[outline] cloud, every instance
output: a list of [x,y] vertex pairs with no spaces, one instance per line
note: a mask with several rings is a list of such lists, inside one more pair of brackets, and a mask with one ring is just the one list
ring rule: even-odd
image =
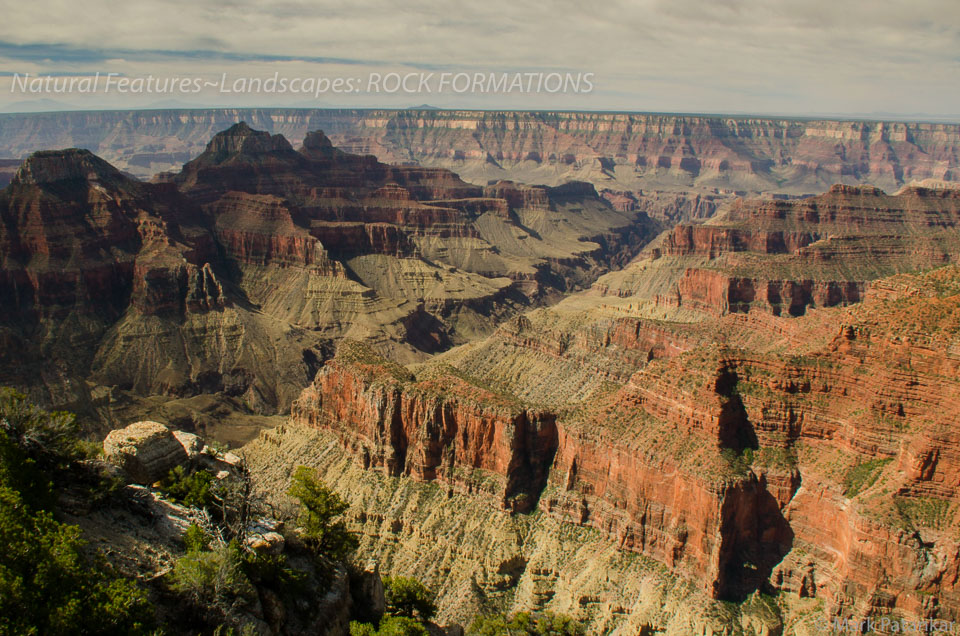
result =
[[276,55],[236,52],[207,49],[172,49],[164,50],[150,49],[92,48],[63,44],[16,44],[0,41],[0,58],[11,60],[64,64],[83,63],[81,64],[104,63],[118,60],[131,61],[147,61],[188,62],[198,60],[236,62],[283,62],[298,61],[319,64],[375,65],[385,64],[383,61],[360,60],[345,58],[296,55]]
[[[846,112],[956,113],[960,108],[960,4],[953,0],[804,0],[617,0],[591,5],[567,0],[527,3],[505,0],[457,4],[435,0],[413,0],[399,4],[385,0],[279,1],[230,0],[213,5],[192,0],[161,0],[151,3],[117,3],[95,0],[81,4],[58,0],[36,0],[7,15],[0,27],[0,63],[5,70],[76,72],[111,62],[110,70],[133,75],[157,71],[179,74],[201,67],[206,72],[296,67],[305,72],[354,67],[372,70],[397,68],[507,71],[551,69],[596,73],[598,90],[589,98],[531,98],[510,107],[583,107],[603,109],[809,113]],[[455,106],[489,105],[483,97],[464,96]]]

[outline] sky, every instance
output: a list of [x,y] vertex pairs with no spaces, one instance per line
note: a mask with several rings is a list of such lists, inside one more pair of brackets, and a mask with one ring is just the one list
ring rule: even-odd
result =
[[[863,116],[960,120],[960,2],[954,0],[644,0],[602,2],[489,0],[469,3],[435,0],[252,1],[155,0],[151,2],[33,0],[7,12],[0,23],[0,110],[239,106],[354,107],[407,107],[425,104],[447,108],[594,110],[752,114]],[[65,78],[78,78],[70,91]],[[77,84],[85,76],[97,84]],[[42,82],[51,75],[60,83]]]

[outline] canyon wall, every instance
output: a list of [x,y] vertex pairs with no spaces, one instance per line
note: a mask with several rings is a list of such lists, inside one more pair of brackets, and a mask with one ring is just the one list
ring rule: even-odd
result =
[[960,190],[908,186],[891,195],[873,186],[836,185],[822,195],[794,200],[738,199],[717,215],[701,223],[679,223],[648,246],[640,257],[621,271],[605,276],[594,285],[594,293],[616,297],[619,303],[653,304],[668,312],[687,311],[716,317],[728,313],[744,313],[758,307],[777,315],[800,316],[810,308],[860,302],[873,280],[896,273],[936,267],[957,261],[960,250]]
[[[884,615],[955,620],[960,614],[960,547],[956,535],[960,457],[953,414],[958,396],[956,339],[960,307],[960,270],[953,266],[876,281],[860,303],[786,318],[763,313],[728,314],[711,326],[691,331],[685,324],[595,315],[587,324],[561,312],[567,302],[547,310],[546,330],[512,322],[483,342],[453,350],[412,373],[350,343],[319,374],[291,411],[294,425],[331,434],[359,467],[441,485],[451,491],[494,502],[504,512],[541,514],[564,524],[593,529],[619,550],[639,553],[687,579],[701,597],[746,602],[758,592],[781,595],[782,620],[803,622],[805,599],[817,599],[823,616],[853,618]],[[586,397],[541,390],[541,374],[570,366],[578,369]],[[619,358],[621,371],[599,361]]]
[[203,150],[204,141],[239,120],[288,138],[295,147],[304,141],[308,132],[322,128],[337,146],[350,153],[372,154],[390,163],[411,162],[450,169],[480,185],[494,178],[555,185],[571,180],[587,181],[614,191],[713,189],[726,191],[817,193],[836,183],[871,183],[890,190],[917,179],[960,180],[960,127],[956,124],[785,119],[752,117],[608,113],[412,110],[288,109],[212,109],[208,110],[116,111],[0,115],[0,157],[22,158],[37,150],[75,146],[89,149],[123,169],[142,177],[177,168]]
[[28,390],[42,405],[71,407],[99,419],[110,418],[117,405],[211,395],[251,415],[286,411],[338,339],[350,335],[407,363],[489,333],[501,319],[523,309],[556,301],[566,292],[590,285],[600,274],[631,259],[659,226],[641,211],[616,211],[590,184],[573,183],[553,188],[500,181],[485,188],[468,184],[446,169],[393,165],[337,149],[322,131],[311,131],[298,151],[284,138],[240,123],[215,135],[204,150],[179,170],[142,183],[85,149],[34,152],[20,167],[0,196],[0,298],[10,310],[0,318],[0,353],[30,361],[23,367],[0,370],[0,380]]

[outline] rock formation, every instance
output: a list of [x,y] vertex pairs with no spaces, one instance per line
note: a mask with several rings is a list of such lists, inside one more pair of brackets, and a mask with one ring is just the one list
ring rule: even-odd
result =
[[[589,318],[569,311],[577,297],[531,316],[543,325],[513,323],[482,342],[455,349],[411,373],[351,348],[328,364],[293,407],[294,423],[332,433],[360,467],[382,467],[387,474],[444,483],[451,491],[488,499],[507,511],[528,510],[519,500],[566,524],[594,528],[615,548],[639,553],[683,575],[707,597],[742,601],[758,590],[784,593],[785,620],[804,621],[803,597],[821,598],[826,615],[858,618],[896,612],[908,617],[955,620],[960,611],[957,479],[954,401],[958,396],[956,344],[960,314],[960,270],[951,265],[922,275],[902,275],[875,281],[856,305],[809,311],[801,317],[774,316],[758,308],[746,314],[728,314],[706,326],[606,316],[594,309]],[[564,392],[550,387],[551,372],[569,378]],[[380,529],[372,544],[390,540],[390,532]]]
[[[656,226],[643,212],[615,210],[588,184],[536,188],[504,182],[486,189],[469,185],[444,169],[386,165],[369,155],[352,155],[335,148],[321,131],[308,134],[297,151],[282,136],[256,131],[242,122],[214,136],[204,151],[177,174],[146,183],[135,181],[86,150],[48,151],[31,155],[0,195],[0,301],[12,310],[0,317],[0,352],[30,361],[25,369],[0,371],[0,381],[25,388],[44,404],[66,405],[110,422],[136,415],[135,404],[150,396],[184,399],[201,394],[217,394],[223,404],[238,402],[246,414],[284,411],[310,379],[334,341],[345,336],[368,341],[381,351],[408,362],[491,332],[501,318],[531,306],[552,302],[566,291],[587,286],[608,269],[629,260],[653,234]],[[125,392],[103,403],[94,395]]]
[[[448,111],[432,110],[215,109],[183,111],[114,112],[0,115],[0,157],[25,157],[37,150],[76,146],[90,148],[120,168],[145,179],[164,171],[174,171],[204,150],[204,141],[240,120],[283,137],[312,157],[338,160],[338,149],[359,155],[376,155],[381,161],[452,170],[469,182],[481,185],[500,180],[559,185],[573,180],[592,183],[618,210],[639,210],[668,223],[707,217],[734,197],[766,192],[792,196],[820,193],[836,183],[877,185],[891,192],[916,180],[960,181],[957,148],[960,143],[960,128],[955,124],[813,120],[784,120],[772,118],[649,114]],[[316,129],[326,130],[329,135],[316,136]]]
[[171,469],[187,462],[189,458],[187,452],[179,439],[163,424],[145,421],[132,424],[124,428],[110,431],[103,443],[105,458],[120,467],[134,482],[148,486],[166,476]]
[[[350,153],[373,154],[388,162],[416,161],[422,165],[452,169],[475,183],[506,179],[555,185],[574,179],[619,191],[708,189],[805,193],[821,192],[834,183],[873,183],[892,190],[915,179],[959,180],[956,150],[960,133],[956,124],[811,120],[687,115],[416,110],[213,109],[185,111],[143,111],[8,115],[0,115],[0,156],[23,157],[36,150],[74,145],[93,149],[111,162],[141,177],[176,168],[202,150],[203,141],[239,120],[286,137],[294,145],[305,144],[309,131],[327,130],[333,143]],[[330,153],[323,138],[309,142],[314,154]]]
[[599,293],[651,303],[674,310],[702,312],[717,315],[760,307],[777,315],[801,315],[809,308],[853,303],[862,299],[872,280],[896,273],[933,267],[956,261],[960,246],[960,189],[937,190],[912,186],[890,196],[875,187],[835,185],[825,194],[801,200],[737,200],[729,209],[701,224],[680,223],[647,249],[646,257],[598,282],[594,289]]
[[14,176],[17,170],[22,162],[18,160],[6,159],[0,159],[0,187],[6,187]]
[[[145,410],[174,413],[185,423],[291,410],[289,423],[261,435],[243,454],[210,456],[195,435],[146,421],[108,435],[104,451],[136,481],[150,483],[186,461],[228,473],[246,460],[264,496],[280,497],[294,465],[311,464],[353,501],[351,524],[362,534],[361,557],[377,556],[384,573],[419,575],[440,590],[442,619],[460,621],[492,606],[574,613],[602,633],[810,633],[816,618],[890,616],[960,620],[960,453],[955,414],[960,403],[960,193],[943,182],[955,179],[956,126],[595,114],[313,112],[331,118],[330,135],[305,130],[310,110],[270,120],[271,134],[241,123],[219,133],[177,173],[139,183],[84,149],[31,154],[0,197],[0,338],[2,365],[0,382],[23,386],[47,404],[71,405],[105,424]],[[731,190],[817,189],[826,174],[843,181],[819,196],[730,199]],[[250,539],[268,551],[284,550],[277,526],[252,527]],[[182,119],[183,131],[236,115],[197,112]],[[329,619],[344,622],[342,576]],[[911,179],[934,179],[888,194],[865,179],[896,187]],[[368,151],[424,165],[382,163]],[[365,593],[379,604],[375,570]],[[549,173],[551,186],[521,183]],[[485,184],[471,185],[447,167]]]
[[504,483],[488,485],[503,506],[519,512],[531,511],[545,482],[551,456],[556,452],[557,432],[553,415],[520,407],[516,401],[478,386],[453,369],[440,369],[419,379],[388,363],[361,344],[347,341],[341,343],[337,357],[328,364],[292,407],[293,420],[336,430],[367,467],[377,466],[394,476],[411,476],[418,479],[441,479],[467,492],[474,488],[473,468],[498,475]]

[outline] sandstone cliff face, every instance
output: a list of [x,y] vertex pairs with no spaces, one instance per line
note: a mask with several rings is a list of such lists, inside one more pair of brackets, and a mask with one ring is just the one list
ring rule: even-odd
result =
[[800,200],[738,200],[718,216],[699,224],[680,223],[663,235],[647,250],[647,258],[597,283],[596,292],[651,302],[671,310],[688,310],[714,316],[760,307],[776,315],[802,315],[810,307],[827,307],[860,301],[873,280],[896,273],[938,266],[956,261],[960,240],[960,191],[911,186],[891,196],[874,187],[837,185],[823,195]]
[[[388,475],[447,482],[464,491],[495,496],[503,508],[528,513],[544,492],[539,508],[569,522],[593,526],[614,537],[621,548],[640,552],[691,576],[705,577],[703,591],[713,596],[729,596],[726,568],[736,545],[749,543],[755,535],[726,537],[723,525],[737,526],[734,515],[750,515],[759,496],[757,483],[714,484],[703,475],[689,474],[680,457],[664,458],[649,448],[637,448],[637,439],[620,440],[615,427],[638,407],[697,437],[713,437],[713,450],[740,445],[740,422],[730,410],[729,399],[704,391],[703,407],[690,409],[673,401],[663,385],[650,390],[632,386],[610,397],[589,414],[569,413],[558,419],[555,414],[532,412],[513,401],[447,371],[417,381],[366,352],[357,355],[352,345],[342,344],[344,351],[322,371],[294,405],[291,415],[295,423],[335,431],[349,450],[358,456],[365,467],[383,467]],[[494,476],[493,488],[477,488],[474,468]],[[703,461],[716,463],[708,454]]]
[[[341,149],[358,154],[374,154],[388,162],[416,161],[422,165],[452,169],[476,183],[502,179],[553,184],[582,179],[613,190],[630,191],[696,186],[708,189],[809,193],[822,191],[835,182],[872,183],[891,190],[913,179],[959,180],[956,149],[960,133],[955,124],[922,124],[895,122],[809,121],[681,115],[518,112],[243,109],[195,111],[64,113],[54,119],[45,114],[0,116],[0,138],[5,140],[1,155],[19,157],[39,149],[75,145],[93,149],[112,162],[143,177],[175,168],[201,151],[204,139],[240,120],[306,145],[308,132],[323,128]],[[329,146],[319,137],[309,142],[315,155],[330,154]]]
[[[318,346],[318,338],[309,338],[303,347],[292,343],[301,336],[283,332],[244,307],[236,307],[236,297],[225,288],[231,276],[218,257],[218,238],[198,205],[169,185],[134,182],[86,150],[39,153],[25,162],[9,187],[0,196],[2,269],[0,295],[10,310],[3,315],[3,356],[17,355],[23,364],[5,368],[2,381],[30,389],[42,402],[91,409],[91,380],[142,394],[190,394],[201,390],[226,391],[238,396],[250,391],[252,408],[267,411],[278,407],[277,397],[292,388],[282,388],[295,377],[294,392],[310,377],[300,351]],[[293,349],[276,356],[260,356],[257,368],[247,368],[241,360],[255,358],[262,345],[231,351],[223,346],[233,332],[224,325],[243,325],[239,331],[287,342]],[[206,357],[219,348],[216,361]]]
[[[440,592],[438,622],[468,624],[477,614],[496,609],[555,611],[574,615],[589,626],[589,632],[630,636],[647,632],[671,635],[738,633],[754,636],[782,631],[784,621],[755,597],[740,606],[714,601],[656,562],[617,547],[616,543],[593,529],[571,525],[541,513],[515,514],[492,505],[489,497],[475,491],[471,495],[441,481],[426,482],[385,476],[378,470],[368,470],[342,446],[342,440],[333,432],[289,423],[263,434],[243,450],[259,493],[276,500],[286,485],[291,470],[298,465],[317,467],[323,480],[353,502],[348,525],[360,535],[360,554],[375,556],[384,574],[414,576],[428,583]],[[800,620],[813,624],[809,616]]]
[[871,236],[901,236],[925,231],[932,235],[935,229],[954,229],[958,223],[958,205],[960,190],[937,190],[919,187],[908,187],[891,197],[875,187],[835,185],[823,195],[800,200],[737,200],[723,218],[704,225],[677,225],[661,249],[663,254],[679,255],[700,254],[714,259],[724,253],[745,251],[769,254],[812,253],[804,249],[816,242],[832,237]]
[[[954,619],[960,610],[957,585],[960,551],[956,536],[960,466],[953,414],[960,391],[956,350],[960,271],[949,266],[921,276],[903,276],[876,281],[860,304],[789,318],[760,313],[730,314],[708,328],[624,318],[568,318],[559,307],[544,312],[556,331],[533,328],[521,319],[482,343],[451,352],[412,375],[381,360],[345,355],[328,365],[298,401],[292,415],[296,424],[333,433],[361,467],[384,467],[389,475],[450,484],[462,493],[457,469],[489,471],[496,487],[467,489],[512,511],[504,484],[522,482],[537,511],[570,525],[593,528],[620,550],[638,553],[684,575],[706,597],[742,600],[757,590],[784,592],[782,609],[815,597],[828,615],[859,618],[897,612],[909,617]],[[539,454],[519,462],[503,451],[501,423],[489,414],[514,390],[537,402],[548,435],[533,445],[516,416],[531,408],[511,399],[515,436],[507,446]],[[549,367],[576,368],[566,394],[537,382]],[[443,363],[468,368],[483,380],[441,371]],[[431,385],[431,377],[442,377],[443,393]],[[486,381],[500,386],[495,393],[480,387]],[[620,364],[597,364],[607,356]],[[727,344],[714,342],[722,332]]]
[[227,257],[243,265],[315,267],[324,274],[346,276],[339,264],[328,257],[322,241],[295,223],[293,217],[297,212],[286,205],[283,199],[270,195],[260,195],[237,192],[228,192],[210,207],[215,220],[215,233],[219,243],[223,246]]
[[[170,269],[191,264],[162,242],[172,235],[192,243],[190,256],[203,257],[210,247],[194,226],[182,228],[177,224],[179,211],[189,212],[190,204],[163,188],[156,188],[126,179],[114,168],[86,151],[72,150],[37,154],[22,165],[9,187],[0,196],[4,227],[0,240],[3,263],[3,297],[11,311],[3,316],[9,326],[29,326],[39,334],[58,331],[53,325],[70,319],[81,324],[85,333],[74,333],[74,338],[94,337],[123,312],[135,287],[147,287],[152,276],[176,276]],[[151,253],[139,257],[149,247]]]
[[[441,480],[469,493],[478,488],[496,497],[504,508],[526,513],[532,509],[546,479],[551,457],[556,450],[557,432],[553,415],[517,407],[515,402],[471,384],[452,369],[418,380],[401,369],[377,365],[388,363],[360,344],[347,341],[341,343],[337,358],[329,363],[294,403],[291,415],[296,422],[336,431],[350,450],[360,456],[365,467],[381,467],[390,476],[408,476],[420,480]],[[483,485],[483,473],[494,475],[494,483]]]

